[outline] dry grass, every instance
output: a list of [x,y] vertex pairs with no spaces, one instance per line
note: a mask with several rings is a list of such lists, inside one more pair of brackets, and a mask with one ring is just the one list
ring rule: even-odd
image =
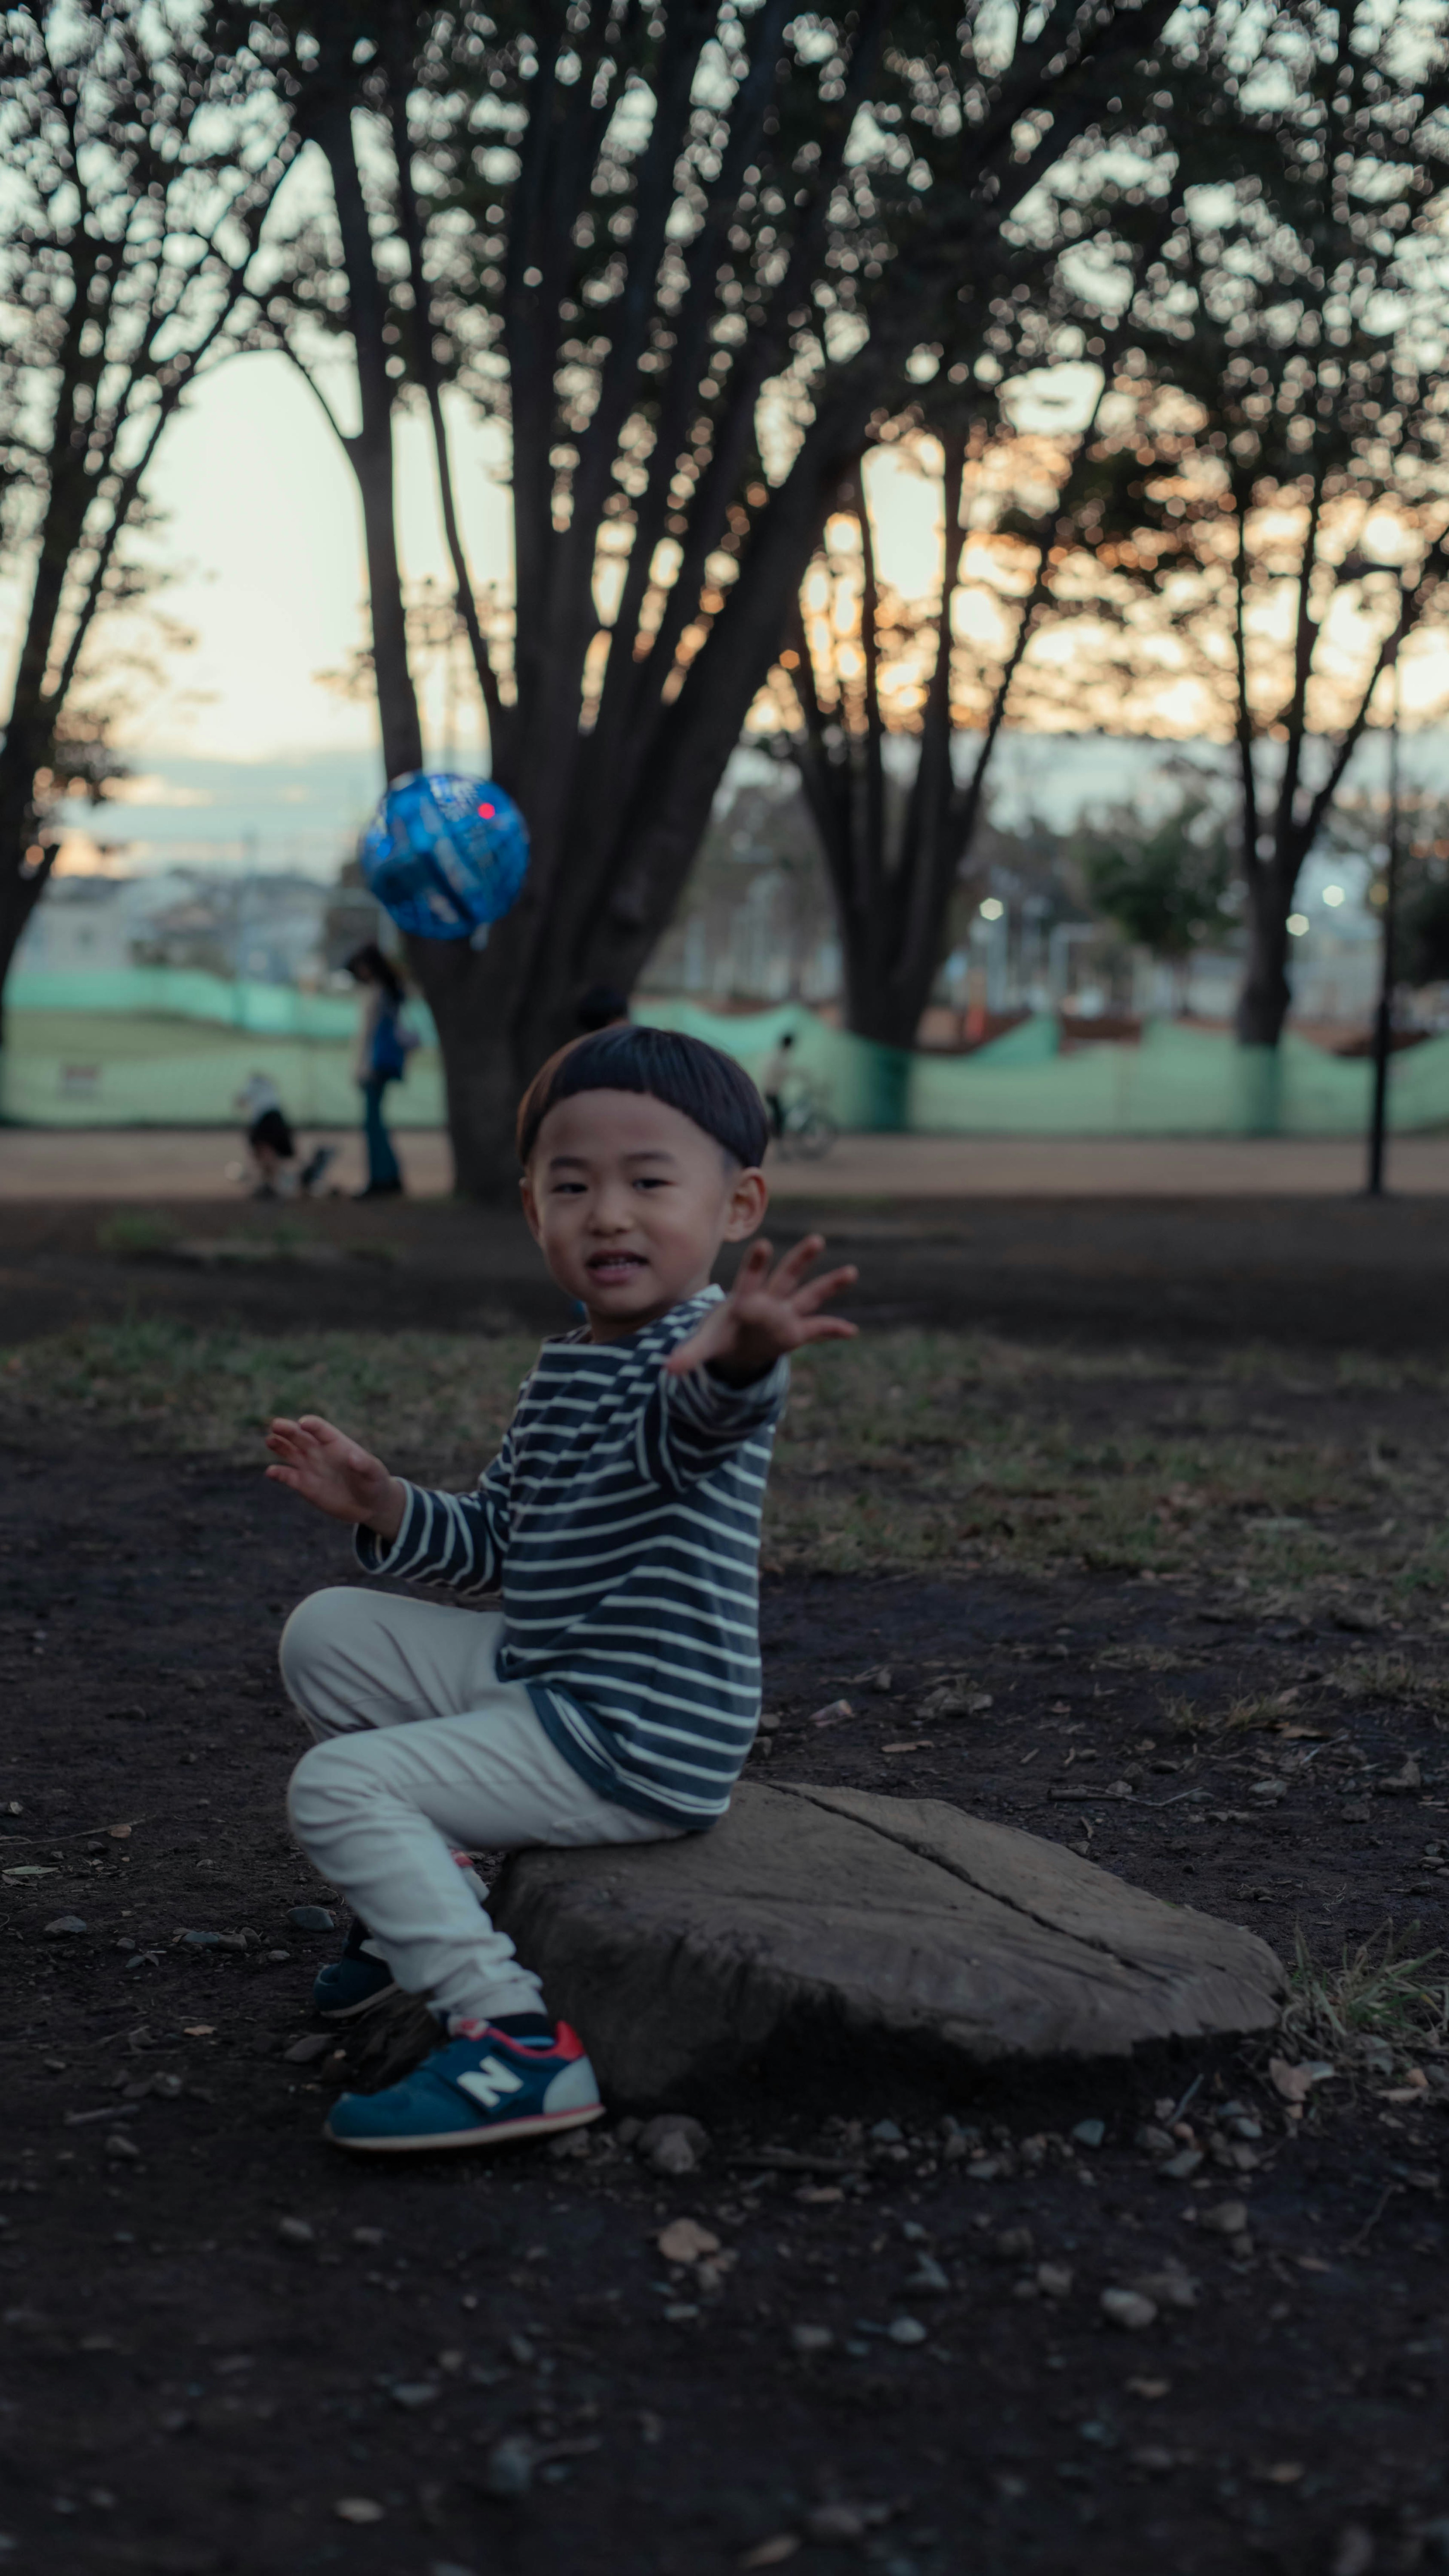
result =
[[[779,1441],[766,1529],[767,1564],[842,1572],[1003,1564],[1047,1573],[1068,1568],[1172,1576],[1236,1590],[1279,1611],[1325,1599],[1443,1586],[1449,1571],[1449,1474],[1433,1453],[1394,1462],[1391,1490],[1363,1450],[1332,1436],[1286,1439],[1281,1420],[1247,1407],[1306,1388],[1282,1354],[1244,1353],[1196,1372],[1145,1353],[1063,1352],[982,1335],[899,1332],[823,1349],[800,1367]],[[23,1435],[47,1424],[121,1429],[148,1445],[259,1460],[259,1430],[272,1411],[317,1411],[339,1421],[403,1469],[443,1485],[470,1482],[496,1446],[536,1347],[527,1337],[326,1331],[277,1338],[139,1319],[36,1340],[0,1361],[0,1425]],[[1103,1388],[1121,1389],[1120,1431],[1101,1436]]]
[[1449,1985],[1443,1973],[1443,1954],[1436,1951],[1412,1957],[1401,1953],[1391,1927],[1374,1939],[1344,1952],[1335,1964],[1315,1962],[1300,1931],[1279,2031],[1298,2056],[1325,2059],[1346,2070],[1388,2075],[1449,2046]]
[[200,1332],[147,1318],[90,1328],[27,1344],[0,1365],[0,1421],[14,1428],[51,1420],[125,1430],[152,1448],[200,1451],[261,1463],[261,1428],[274,1413],[318,1412],[340,1422],[385,1455],[444,1480],[474,1475],[499,1442],[537,1344],[521,1336],[487,1340],[445,1334],[322,1332],[276,1338],[231,1331]]

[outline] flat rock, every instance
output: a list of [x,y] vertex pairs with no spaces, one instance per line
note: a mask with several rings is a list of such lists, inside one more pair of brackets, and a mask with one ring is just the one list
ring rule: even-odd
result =
[[544,1981],[550,2008],[580,2029],[606,2090],[640,2107],[725,2083],[779,2049],[862,2048],[944,2073],[1023,2059],[1122,2057],[1145,2043],[1256,2031],[1273,2025],[1285,1975],[1273,1951],[1254,1934],[1146,1894],[1058,1845],[936,1802],[839,1789],[742,1784],[724,1821],[707,1834],[643,1847],[529,1850],[510,1858],[493,1889],[494,1916]]

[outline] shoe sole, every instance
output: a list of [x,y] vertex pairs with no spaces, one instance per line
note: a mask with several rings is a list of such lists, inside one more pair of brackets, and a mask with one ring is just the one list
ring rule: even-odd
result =
[[322,2133],[327,2142],[350,2152],[377,2153],[411,2153],[490,2146],[541,2134],[552,2134],[588,2124],[605,2115],[602,2102],[587,2108],[552,2115],[540,2114],[465,2131],[402,2137],[339,2137],[326,2123]]
[[339,2022],[359,2017],[371,2011],[400,1991],[394,1982],[358,2003],[330,2009],[314,2005],[317,2016],[327,2022]]

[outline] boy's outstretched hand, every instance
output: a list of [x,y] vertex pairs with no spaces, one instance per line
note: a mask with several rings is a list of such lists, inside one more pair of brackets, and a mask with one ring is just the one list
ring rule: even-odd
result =
[[667,1374],[685,1375],[707,1364],[729,1382],[744,1384],[765,1374],[780,1357],[815,1341],[855,1337],[858,1328],[849,1321],[819,1311],[833,1296],[854,1283],[858,1272],[850,1265],[808,1281],[804,1276],[825,1246],[822,1236],[806,1237],[772,1269],[773,1247],[762,1239],[752,1244],[742,1260],[732,1289],[695,1334],[675,1348],[664,1365]]
[[321,1511],[344,1522],[369,1528],[384,1540],[393,1540],[400,1529],[407,1503],[407,1488],[374,1456],[320,1416],[303,1416],[298,1420],[274,1419],[267,1430],[266,1443],[276,1462],[265,1471]]

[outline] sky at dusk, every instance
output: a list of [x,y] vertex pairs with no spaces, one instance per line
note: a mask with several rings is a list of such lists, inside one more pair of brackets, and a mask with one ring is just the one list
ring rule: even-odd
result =
[[[165,864],[168,855],[332,873],[382,785],[371,695],[349,698],[328,683],[365,639],[365,581],[355,479],[310,389],[281,355],[235,359],[203,383],[162,447],[151,488],[165,521],[154,548],[176,574],[164,595],[166,610],[196,635],[195,649],[170,657],[165,690],[145,706],[127,745],[136,777],[100,819],[77,813],[126,867]],[[1062,823],[1082,804],[1125,794],[1160,765],[1168,745],[1006,735],[996,761],[997,794],[1009,810],[1037,804]],[[510,589],[511,551],[502,436],[455,402],[449,416],[458,503],[475,584]],[[899,452],[876,459],[871,487],[883,570],[906,597],[928,594],[939,574],[940,485]],[[397,423],[398,520],[405,578],[452,587],[437,514],[431,443],[423,420],[403,415]],[[449,694],[440,662],[419,672],[428,758],[478,772],[486,765],[472,673],[459,653]],[[1441,778],[1449,762],[1449,737],[1437,732],[1411,744],[1409,767]],[[0,631],[14,628],[18,596],[0,591]],[[1366,746],[1356,769],[1382,765],[1378,744]]]
[[[197,635],[197,647],[171,664],[173,686],[145,719],[147,748],[206,758],[270,760],[290,752],[365,749],[375,742],[375,714],[366,700],[349,703],[318,676],[341,667],[363,639],[366,584],[355,479],[309,387],[280,355],[233,360],[205,382],[160,451],[151,491],[168,518],[161,551],[181,572],[166,594],[167,608]],[[501,447],[460,404],[451,423],[459,508],[476,583],[508,579],[510,558],[506,497],[486,469]],[[410,581],[448,577],[438,521],[430,444],[422,421],[405,417],[398,423],[398,513],[403,563]]]

